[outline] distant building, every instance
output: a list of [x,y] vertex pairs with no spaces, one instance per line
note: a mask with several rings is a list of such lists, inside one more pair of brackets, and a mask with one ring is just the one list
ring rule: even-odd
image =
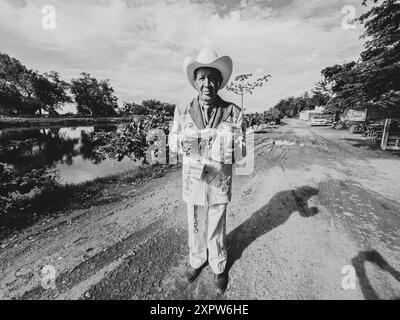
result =
[[343,114],[341,121],[357,122],[365,122],[367,118],[367,109],[359,110],[349,109],[349,110]]
[[305,110],[301,112],[300,113],[299,119],[305,121],[310,121],[315,117],[313,116],[324,114],[322,113],[326,110],[324,109],[326,108],[317,106],[314,110]]

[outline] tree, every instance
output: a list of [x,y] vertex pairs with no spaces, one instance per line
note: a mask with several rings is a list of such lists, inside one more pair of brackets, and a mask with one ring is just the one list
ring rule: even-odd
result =
[[273,121],[276,125],[280,124],[281,120],[284,116],[281,111],[275,108],[271,108],[270,110],[265,111],[262,113],[257,113],[259,112],[247,114],[244,116],[243,123],[243,127],[245,130],[250,127],[264,124],[268,124]]
[[129,103],[124,102],[124,105],[121,110],[121,114],[126,115],[147,115],[156,112],[164,113],[168,116],[173,116],[176,105],[174,104],[162,102],[157,100],[152,99],[150,100],[144,100],[141,104],[137,104],[133,102]]
[[77,105],[77,112],[85,116],[91,116],[95,117],[106,116],[112,116],[116,114],[116,110],[118,107],[117,102],[118,98],[114,94],[114,90],[109,83],[108,79],[99,81],[95,78],[91,77],[89,73],[82,73],[80,78],[71,80],[71,92]]
[[[324,79],[331,88],[332,92],[332,98],[328,104],[329,108],[342,112],[349,108],[364,108],[375,104],[394,105],[400,100],[400,34],[399,30],[400,12],[400,4],[398,0],[385,0],[378,6],[372,7],[369,11],[358,18],[361,23],[364,24],[365,30],[361,38],[366,39],[364,46],[365,50],[361,53],[360,58],[357,62],[350,62],[325,68],[322,72]],[[364,0],[361,3],[366,6],[369,0]],[[370,0],[376,4],[378,0]]]
[[171,116],[173,116],[176,105],[175,104],[165,103],[161,102],[157,100],[152,99],[150,100],[144,100],[141,105],[149,112],[154,111],[159,111],[157,112],[165,111],[166,115]]
[[281,119],[285,116],[282,113],[282,112],[275,108],[271,108],[271,109],[265,112],[264,113],[264,118],[265,122],[269,122],[274,121],[276,125],[281,123]]
[[8,114],[13,114],[17,115],[24,114],[35,114],[37,103],[34,96],[34,91],[32,83],[33,72],[21,64],[19,60],[15,59],[4,53],[0,53],[0,101],[1,109],[5,111]]
[[124,102],[124,104],[121,110],[120,114],[125,115],[123,116],[140,115],[144,115],[148,114],[148,111],[146,109],[146,108],[139,104],[133,103],[135,102],[129,103]]
[[317,83],[314,89],[312,89],[312,96],[311,101],[312,99],[312,104],[316,106],[326,106],[327,104],[330,100],[332,96],[332,91],[329,87],[329,85],[326,81],[322,80]]
[[34,115],[38,110],[41,115],[42,110],[53,112],[67,102],[70,102],[71,100],[67,93],[68,84],[60,79],[59,74],[54,71],[43,75],[36,71],[29,70],[18,60],[0,52],[0,110],[1,114],[12,115]]
[[[365,49],[361,54],[361,62],[360,69],[364,86],[365,95],[367,99],[373,102],[377,102],[383,99],[398,99],[400,96],[400,39],[399,25],[400,17],[400,2],[397,0],[385,0],[378,7],[377,5],[357,19],[365,26],[365,31],[362,38],[367,39],[364,45]],[[362,4],[366,6],[369,1],[363,0]],[[379,0],[370,0],[376,4]]]
[[324,78],[324,81],[330,85],[333,95],[330,104],[335,106],[336,109],[342,112],[346,109],[358,103],[365,105],[367,102],[367,98],[365,92],[360,63],[354,62],[349,62],[342,65],[336,65],[323,69],[321,72]]
[[252,74],[243,74],[235,77],[234,81],[231,81],[229,85],[225,88],[229,91],[241,96],[241,107],[244,112],[244,104],[243,106],[244,100],[244,96],[247,92],[248,93],[252,95],[256,87],[261,87],[268,82],[268,80],[271,76],[269,74],[255,80],[256,81],[248,82],[244,82],[253,76]]
[[52,71],[52,72],[42,75],[35,73],[33,79],[32,77],[35,95],[39,101],[39,113],[42,114],[42,108],[50,114],[55,112],[57,109],[61,108],[63,104],[67,103],[72,101],[71,97],[67,94],[67,90],[69,86],[66,82],[60,79],[60,75],[56,72]]
[[0,79],[0,115],[11,116],[18,115],[22,108],[22,97],[14,85],[8,85],[3,79]]
[[293,97],[293,96],[285,99],[281,99],[273,108],[279,111],[285,116],[292,118],[297,117],[301,111],[305,110],[314,109],[315,105],[313,105],[312,98],[309,96],[308,91],[301,96],[297,97]]

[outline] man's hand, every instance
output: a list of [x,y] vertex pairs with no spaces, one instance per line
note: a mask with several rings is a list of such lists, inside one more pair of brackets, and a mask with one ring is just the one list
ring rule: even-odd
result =
[[197,145],[198,140],[197,138],[189,137],[184,137],[182,141],[181,139],[181,145],[182,149],[186,155],[189,155],[190,151],[193,150],[193,147],[196,142]]
[[212,145],[216,137],[217,133],[215,129],[205,129],[200,132],[198,131],[187,130],[181,133],[180,138],[180,142],[181,150],[188,156],[198,161],[207,160],[209,153],[209,149]]
[[180,142],[182,151],[188,156],[193,149],[197,150],[198,148],[198,140],[199,136],[198,136],[197,132],[195,132],[190,130],[186,130],[180,134]]

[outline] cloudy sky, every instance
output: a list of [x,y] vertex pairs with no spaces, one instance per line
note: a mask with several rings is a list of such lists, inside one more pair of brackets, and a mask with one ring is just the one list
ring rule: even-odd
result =
[[[248,0],[84,0],[0,0],[0,51],[5,52],[18,59],[27,66],[43,73],[52,70],[60,72],[63,78],[68,81],[85,71],[99,78],[109,78],[121,105],[125,101],[138,103],[145,99],[157,99],[168,102],[186,101],[195,95],[195,91],[189,86],[183,74],[182,63],[186,56],[196,57],[202,47],[213,47],[220,55],[230,55],[234,62],[234,75],[244,73],[271,74],[272,78],[266,86],[245,99],[247,111],[262,111],[270,108],[282,98],[309,90],[320,78],[320,70],[336,63],[357,59],[362,49],[362,42],[359,38],[364,28],[357,24],[355,29],[343,28],[343,19],[352,12],[341,10],[346,6],[353,6],[357,17],[367,9],[361,6],[361,0]],[[41,26],[44,15],[41,11],[44,5],[53,5],[56,11],[56,30],[46,30]],[[220,93],[224,98],[238,103],[240,99],[225,90]]]

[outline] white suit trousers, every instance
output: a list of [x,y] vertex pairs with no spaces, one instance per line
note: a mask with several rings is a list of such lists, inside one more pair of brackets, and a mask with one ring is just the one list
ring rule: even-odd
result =
[[224,272],[227,260],[226,243],[226,214],[227,204],[206,206],[200,206],[187,203],[188,231],[189,237],[190,265],[194,268],[199,269],[207,260],[207,249],[208,251],[208,261],[212,269],[215,274],[220,274]]

